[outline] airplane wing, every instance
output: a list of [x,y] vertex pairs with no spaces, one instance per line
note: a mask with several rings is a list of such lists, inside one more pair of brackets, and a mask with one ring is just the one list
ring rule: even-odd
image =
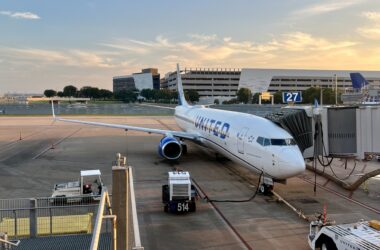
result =
[[60,121],[74,123],[90,125],[106,127],[113,128],[117,128],[121,129],[128,130],[140,131],[149,133],[160,134],[167,136],[172,136],[181,138],[185,139],[196,140],[198,139],[198,135],[182,131],[166,130],[149,128],[139,127],[127,125],[119,124],[106,123],[96,122],[86,121],[76,120],[66,119],[60,118],[55,116],[53,100],[52,103],[52,111],[53,119],[56,121]]

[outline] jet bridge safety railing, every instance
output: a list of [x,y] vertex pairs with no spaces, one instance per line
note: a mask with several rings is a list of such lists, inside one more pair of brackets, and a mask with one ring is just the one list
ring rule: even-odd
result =
[[117,219],[116,215],[112,214],[111,202],[107,190],[104,190],[102,193],[99,204],[96,219],[94,226],[94,231],[92,235],[92,237],[90,249],[93,250],[97,250],[98,248],[101,231],[103,223],[103,219],[111,219],[112,223],[112,249],[116,250],[117,249],[116,238],[116,224]]
[[0,199],[0,232],[6,233],[9,239],[15,239],[32,238],[42,236],[67,235],[70,234],[91,234],[98,208],[98,201],[94,200],[88,200],[88,197],[79,196],[75,197],[77,201],[71,203],[54,200],[50,197],[35,198],[15,199]]

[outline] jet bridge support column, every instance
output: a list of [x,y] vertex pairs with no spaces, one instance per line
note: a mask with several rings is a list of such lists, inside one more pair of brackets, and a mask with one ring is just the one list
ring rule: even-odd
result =
[[128,226],[130,222],[128,221],[129,205],[129,189],[128,191],[129,185],[128,181],[129,179],[129,173],[127,167],[119,166],[113,166],[112,169],[112,206],[113,212],[117,217],[117,249],[128,249],[129,233]]

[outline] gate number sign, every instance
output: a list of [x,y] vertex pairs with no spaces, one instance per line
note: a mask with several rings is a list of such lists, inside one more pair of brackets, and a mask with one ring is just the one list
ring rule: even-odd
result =
[[302,102],[302,92],[298,91],[294,91],[296,92],[284,92],[282,93],[283,103],[297,103]]

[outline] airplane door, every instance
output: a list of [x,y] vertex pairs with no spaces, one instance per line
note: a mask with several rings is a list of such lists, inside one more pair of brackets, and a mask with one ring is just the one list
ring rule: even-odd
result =
[[244,144],[245,138],[249,129],[247,128],[242,128],[237,135],[237,148],[239,153],[244,154]]

